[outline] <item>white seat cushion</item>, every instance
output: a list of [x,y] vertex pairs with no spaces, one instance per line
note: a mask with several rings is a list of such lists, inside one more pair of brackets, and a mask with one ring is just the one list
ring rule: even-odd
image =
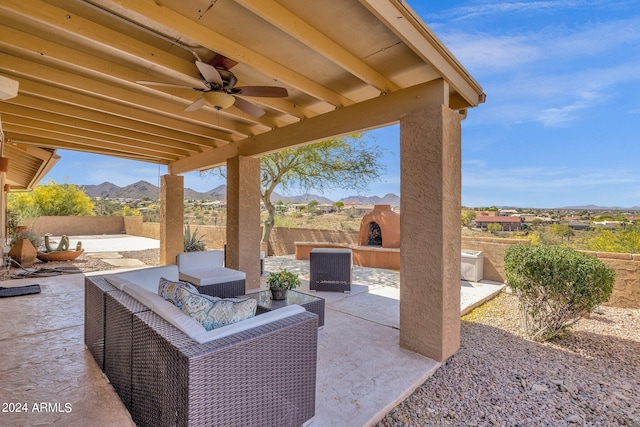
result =
[[181,271],[199,270],[203,268],[218,268],[224,266],[224,251],[218,250],[212,250],[210,251],[202,251],[181,253],[177,255],[176,259],[178,268]]
[[196,285],[197,286],[204,286],[242,280],[246,280],[246,273],[241,271],[231,269],[222,267],[212,269],[210,268],[200,268],[196,270],[181,270],[179,274],[180,280],[187,281]]
[[165,300],[160,296],[141,287],[135,284],[125,285],[123,291],[130,295],[149,308],[155,313],[192,338],[206,331],[202,325],[171,303]]
[[275,310],[235,323],[219,328],[204,332],[199,335],[192,337],[194,339],[199,343],[205,343],[260,326],[304,312],[306,311],[302,306],[296,305],[291,305]]
[[178,267],[175,265],[167,265],[169,266],[151,267],[139,269],[104,276],[106,280],[117,288],[123,290],[122,286],[127,284],[127,282],[136,284],[152,292],[157,294],[159,281],[162,277],[172,281],[178,281],[179,279]]

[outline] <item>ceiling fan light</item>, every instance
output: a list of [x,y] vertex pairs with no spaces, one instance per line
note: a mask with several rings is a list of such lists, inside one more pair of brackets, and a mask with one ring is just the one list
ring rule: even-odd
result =
[[225,109],[230,107],[235,103],[235,98],[232,96],[223,92],[218,92],[212,91],[210,92],[206,92],[202,95],[206,103],[216,109],[219,110]]

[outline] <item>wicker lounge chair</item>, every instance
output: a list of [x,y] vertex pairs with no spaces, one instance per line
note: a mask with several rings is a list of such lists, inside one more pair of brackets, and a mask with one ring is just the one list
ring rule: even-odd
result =
[[176,259],[179,272],[179,278],[195,285],[198,289],[200,293],[224,298],[245,295],[245,287],[246,273],[236,270],[224,267],[224,251],[220,250],[212,250],[208,251],[188,252],[179,254]]
[[351,278],[352,254],[350,249],[326,248],[315,248],[310,253],[310,290],[320,291],[351,292]]

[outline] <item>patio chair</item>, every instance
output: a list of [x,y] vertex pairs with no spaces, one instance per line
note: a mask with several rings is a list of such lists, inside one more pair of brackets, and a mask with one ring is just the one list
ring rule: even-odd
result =
[[318,291],[351,292],[351,277],[352,253],[350,249],[327,248],[315,248],[310,253],[310,290]]
[[200,293],[223,298],[234,297],[245,294],[245,289],[246,273],[244,272],[224,267],[224,251],[220,250],[213,250],[209,251],[187,252],[177,255],[177,263],[180,280],[186,281],[195,285]]

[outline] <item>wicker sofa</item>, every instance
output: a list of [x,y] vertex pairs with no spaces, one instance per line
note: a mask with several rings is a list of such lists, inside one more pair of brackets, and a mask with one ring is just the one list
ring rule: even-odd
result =
[[[138,270],[132,278],[124,275],[89,276],[85,277],[85,343],[129,411],[135,423],[140,426],[267,426],[300,426],[312,419],[315,412],[315,395],[318,317],[298,306],[287,307],[211,331],[201,331],[181,315],[179,309],[141,286],[133,286],[130,281],[143,270]],[[172,269],[157,267],[146,269],[148,287],[158,275],[166,276]]]

